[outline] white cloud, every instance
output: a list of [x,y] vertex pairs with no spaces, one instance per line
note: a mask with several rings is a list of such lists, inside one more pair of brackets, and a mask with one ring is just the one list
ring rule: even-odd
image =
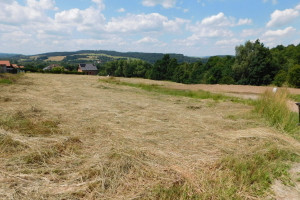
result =
[[57,8],[55,6],[55,1],[53,0],[27,0],[27,5],[31,8],[37,9],[48,10],[56,10]]
[[263,0],[264,3],[266,3],[270,1],[270,3],[271,1],[273,5],[277,4],[279,2],[276,0]]
[[208,17],[203,19],[201,23],[203,24],[201,25],[227,25],[228,20],[226,16],[225,17],[224,13],[220,12],[219,14]]
[[245,25],[251,25],[252,24],[252,20],[247,18],[245,19],[239,19],[239,20],[236,25],[238,26]]
[[232,37],[233,33],[230,29],[230,27],[245,25],[248,25],[252,23],[252,19],[239,19],[238,21],[233,17],[228,17],[223,13],[221,12],[216,15],[213,15],[205,18],[201,21],[196,22],[194,25],[188,25],[187,29],[192,32],[194,33],[190,38],[190,40],[194,38],[195,39],[206,37]]
[[162,5],[165,8],[171,8],[175,6],[176,4],[176,0],[143,0],[142,3],[144,6],[151,7],[158,5]]
[[92,7],[91,7],[84,10],[77,9],[77,8],[69,10],[66,10],[55,14],[55,23],[68,25],[74,28],[76,27],[78,31],[94,30],[94,31],[102,29],[105,22],[105,18],[103,14],[99,12],[99,10]]
[[118,9],[117,11],[121,13],[127,11],[123,8]]
[[299,9],[300,11],[300,4],[293,9],[287,9],[280,11],[282,10],[276,10],[271,14],[271,18],[269,22],[267,23],[267,27],[278,27],[283,26],[288,24],[297,18],[300,14]]
[[296,29],[292,27],[288,27],[284,29],[279,29],[274,31],[272,30],[266,31],[264,35],[264,36],[271,37],[280,37],[288,35],[296,31]]
[[239,19],[237,23],[236,20],[234,17],[228,17],[223,13],[221,12],[216,15],[213,15],[209,17],[203,19],[201,22],[202,25],[217,26],[233,26],[248,25],[252,23],[252,20],[250,19]]
[[202,27],[197,31],[196,31],[191,39],[197,39],[195,40],[205,37],[229,37],[233,36],[233,32],[229,30],[225,29],[218,29],[207,27]]
[[245,38],[246,36],[246,38],[252,36],[256,36],[260,34],[262,30],[258,29],[260,30],[254,29],[245,29],[243,30],[242,31],[241,36]]
[[220,40],[215,43],[216,45],[225,46],[235,46],[240,44],[244,42],[242,41],[244,40],[238,39],[233,38],[231,39]]
[[28,22],[42,22],[42,21],[46,22],[48,21],[48,17],[46,15],[43,11],[44,10],[52,8],[55,5],[45,4],[45,2],[52,2],[50,1],[43,1],[39,2],[33,1],[25,6],[20,5],[17,1],[13,0],[9,1],[5,0],[7,1],[1,1],[0,4],[1,9],[0,16],[0,21],[1,23],[10,24],[24,24]]
[[106,31],[111,32],[121,32],[125,33],[130,32],[149,32],[164,31],[162,30],[169,31],[177,31],[181,25],[182,25],[187,22],[183,19],[177,18],[174,20],[170,20],[165,16],[162,15],[158,13],[152,13],[150,14],[142,14],[136,15],[130,14],[125,17],[116,18],[112,18],[112,20],[106,24]]
[[105,9],[105,7],[104,0],[92,0],[92,2],[96,3],[98,7],[101,11]]
[[141,39],[136,42],[137,43],[139,44],[144,43],[157,43],[160,41],[155,38],[149,37],[145,37]]

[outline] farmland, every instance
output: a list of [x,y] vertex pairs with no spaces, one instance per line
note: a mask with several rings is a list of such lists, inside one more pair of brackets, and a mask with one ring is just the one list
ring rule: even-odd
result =
[[[195,91],[205,89],[205,85],[187,85],[168,82],[121,78],[112,81],[106,77],[47,74],[32,74],[28,73],[12,84],[0,84],[0,199],[264,199],[268,198],[287,199],[299,199],[299,165],[300,141],[269,125],[264,118],[254,112],[252,105],[221,96],[216,99],[213,95],[203,99],[162,93],[154,90],[146,90],[126,84],[117,84],[121,82],[151,85],[155,84],[174,89],[191,89]],[[212,92],[244,94],[240,91],[229,91],[220,87]],[[295,89],[290,92],[298,96],[299,90]]]

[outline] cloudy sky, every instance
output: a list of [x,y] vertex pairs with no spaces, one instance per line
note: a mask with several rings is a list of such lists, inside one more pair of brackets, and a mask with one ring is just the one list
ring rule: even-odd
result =
[[234,54],[236,45],[242,44],[246,41],[260,39],[267,47],[273,47],[280,44],[300,44],[300,0],[294,0],[0,0],[0,53],[21,53],[26,55],[57,51],[69,51],[89,49],[94,50],[105,50],[150,52],[173,53],[180,53],[191,56],[204,56],[226,54]]

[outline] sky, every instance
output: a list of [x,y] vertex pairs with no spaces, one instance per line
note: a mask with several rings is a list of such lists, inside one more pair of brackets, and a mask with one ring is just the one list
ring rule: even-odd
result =
[[49,52],[87,50],[112,50],[126,52],[178,53],[190,56],[234,55],[236,46],[243,44],[248,40],[253,41],[259,39],[266,46],[271,48],[279,45],[300,44],[300,0],[0,0],[0,53],[18,53],[28,55]]

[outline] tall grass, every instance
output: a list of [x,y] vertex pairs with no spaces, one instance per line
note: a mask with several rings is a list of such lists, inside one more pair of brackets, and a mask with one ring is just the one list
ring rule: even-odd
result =
[[288,96],[293,100],[297,102],[300,102],[300,95],[295,94],[292,94]]
[[175,199],[187,200],[194,199],[260,199],[267,196],[271,186],[277,178],[287,185],[292,185],[291,178],[288,172],[292,163],[299,161],[299,155],[298,155],[287,149],[266,143],[258,148],[256,152],[252,153],[248,153],[229,155],[204,169],[200,172],[199,177],[195,177],[200,181],[195,183],[184,179],[179,181],[175,182],[170,186],[159,184],[153,191],[153,195],[158,199],[168,200]]
[[266,91],[261,97],[258,101],[255,102],[255,111],[262,115],[270,124],[271,125],[294,136],[295,138],[300,139],[300,130],[298,124],[298,114],[290,110],[287,105],[287,101],[289,97],[288,91],[286,90],[280,90],[276,93],[274,93],[270,91]]

